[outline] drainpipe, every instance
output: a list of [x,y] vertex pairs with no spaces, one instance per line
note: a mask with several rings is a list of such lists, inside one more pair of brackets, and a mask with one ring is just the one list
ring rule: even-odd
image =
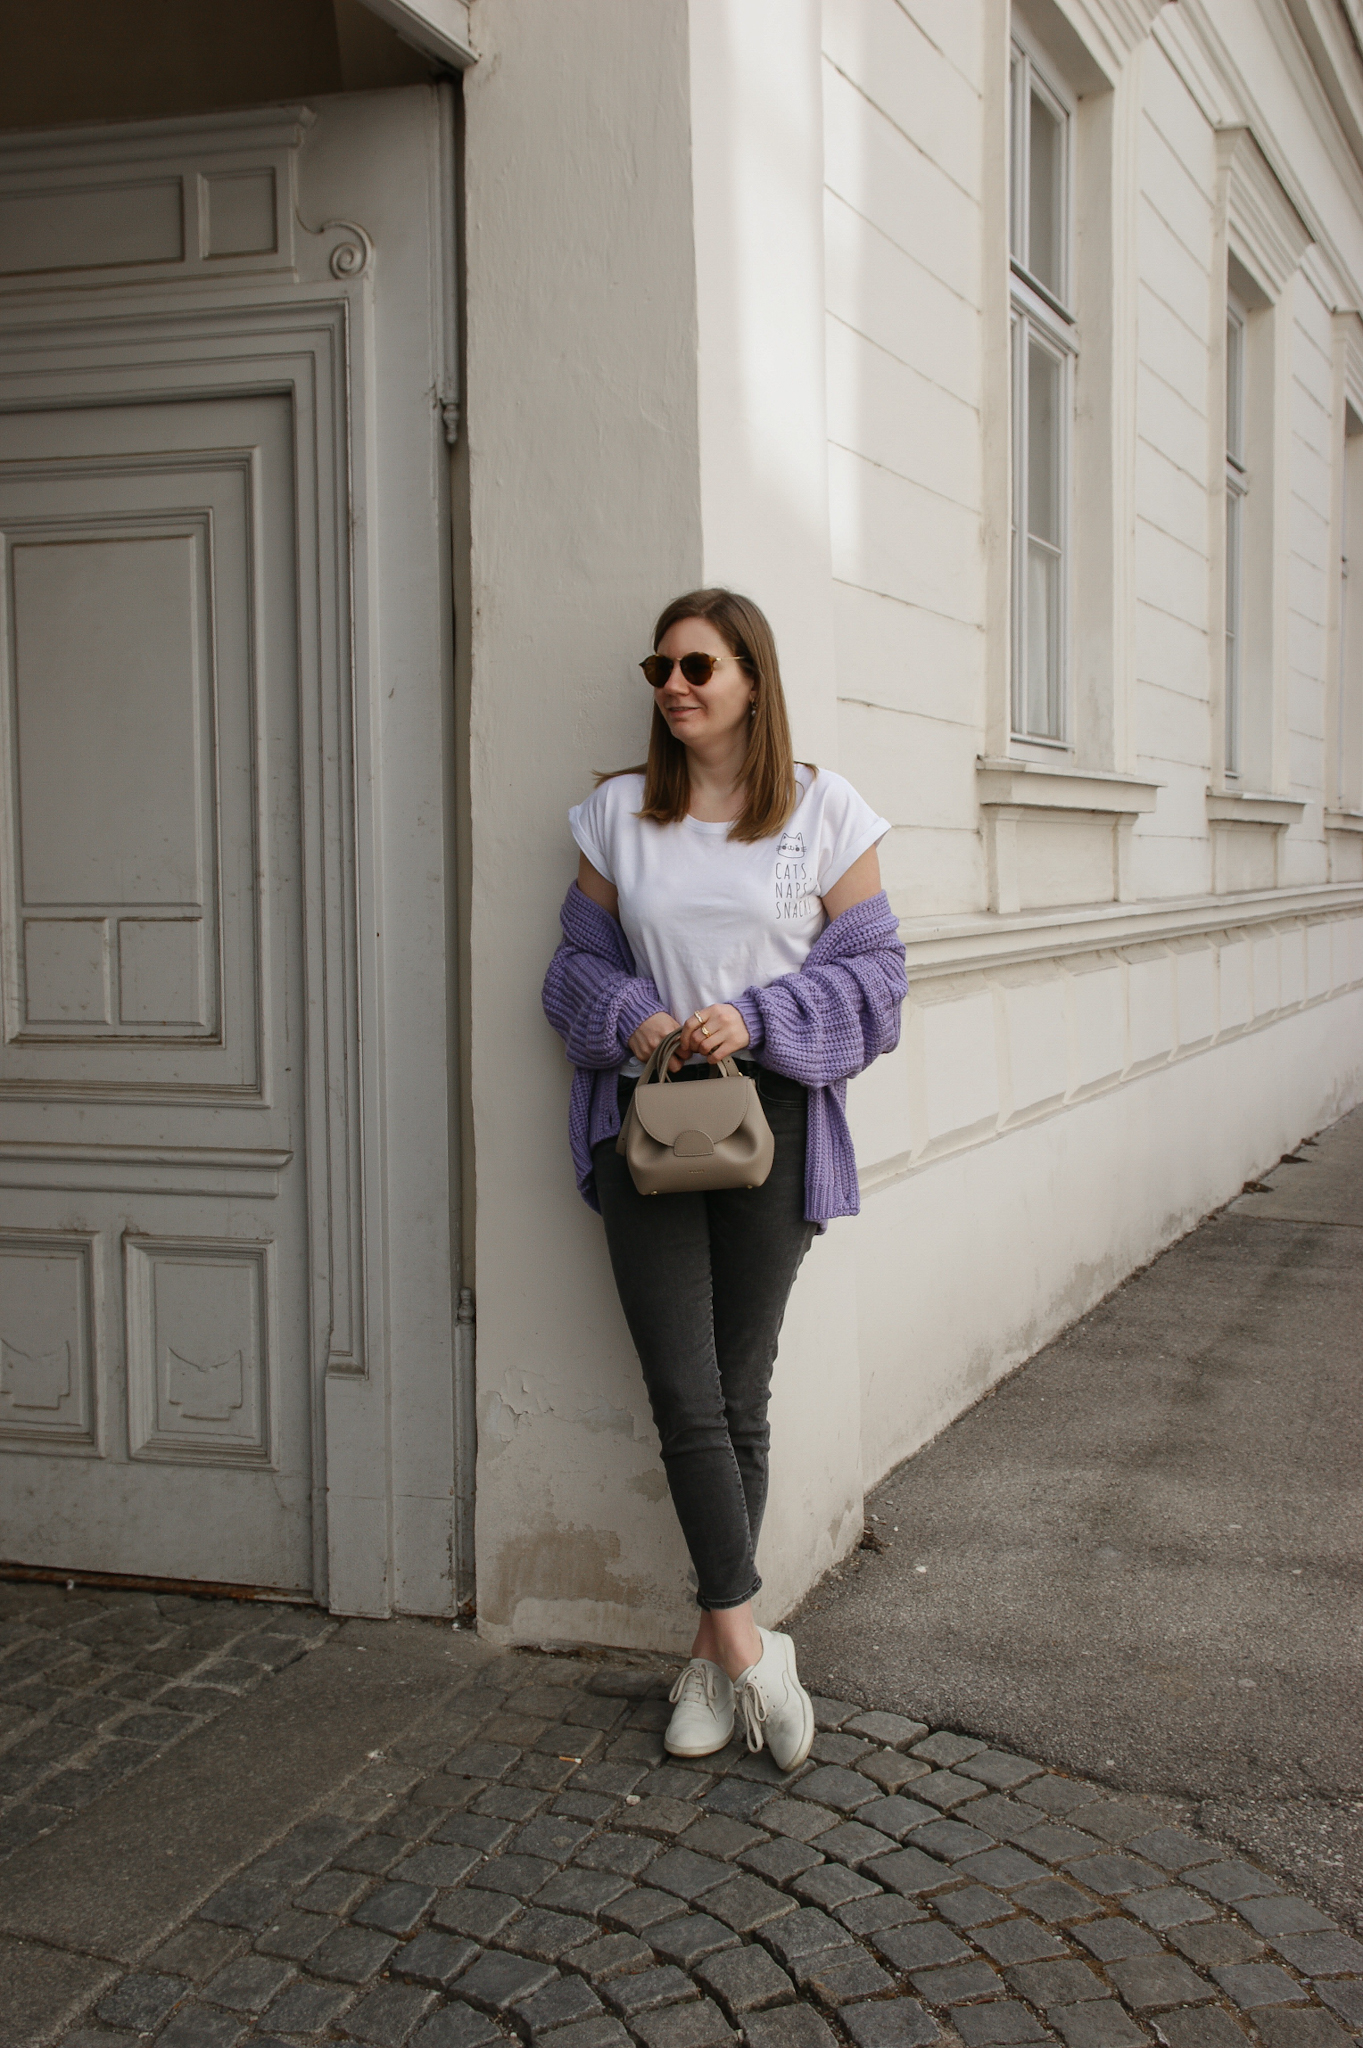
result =
[[456,1478],[455,1587],[459,1623],[471,1624],[475,1618],[474,1515],[476,1461],[476,1326],[473,1290],[460,1288],[455,1327]]

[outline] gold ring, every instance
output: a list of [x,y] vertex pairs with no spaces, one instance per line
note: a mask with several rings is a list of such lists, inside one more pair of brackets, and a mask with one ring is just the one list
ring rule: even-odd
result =
[[705,1022],[703,1014],[698,1011],[693,1013],[693,1018],[699,1025],[703,1026]]
[[707,1024],[702,1024],[701,1029],[701,1035],[707,1038],[712,1034],[710,1028]]

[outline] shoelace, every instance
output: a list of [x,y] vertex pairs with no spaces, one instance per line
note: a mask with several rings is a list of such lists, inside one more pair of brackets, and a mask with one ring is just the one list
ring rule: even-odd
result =
[[712,1668],[701,1659],[694,1659],[687,1665],[674,1684],[669,1695],[669,1703],[676,1704],[683,1702],[712,1706],[716,1695],[716,1687]]
[[736,1694],[736,1703],[742,1719],[748,1748],[753,1753],[759,1752],[764,1746],[762,1727],[768,1716],[768,1704],[765,1696],[753,1680],[748,1680]]

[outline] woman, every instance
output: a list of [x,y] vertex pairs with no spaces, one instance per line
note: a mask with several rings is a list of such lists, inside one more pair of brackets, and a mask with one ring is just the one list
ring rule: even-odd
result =
[[[655,701],[647,765],[607,776],[569,818],[581,861],[561,914],[564,937],[545,980],[544,1006],[576,1066],[569,1123],[581,1193],[602,1214],[617,1288],[646,1382],[674,1506],[694,1565],[701,1616],[689,1663],[675,1686],[666,1746],[673,1755],[704,1756],[727,1745],[740,1712],[749,1744],[791,1771],[808,1756],[815,1725],[789,1636],[755,1626],[751,1602],[761,1583],[753,1563],[768,1485],[768,1398],[780,1327],[795,1274],[816,1230],[859,1207],[855,1164],[843,1108],[845,1080],[896,1043],[906,978],[896,922],[880,886],[877,846],[888,827],[840,776],[794,762],[773,634],[755,603],[716,588],[679,597],[661,613],[643,670]],[[775,1141],[774,1164],[761,1187],[642,1197],[614,1143],[638,1073],[663,1039],[680,1029],[674,1077],[699,1079],[727,1056],[749,1064]]]

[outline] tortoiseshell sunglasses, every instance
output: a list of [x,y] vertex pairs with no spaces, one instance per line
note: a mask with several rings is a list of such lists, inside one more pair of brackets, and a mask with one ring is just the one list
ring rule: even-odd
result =
[[702,686],[710,681],[716,668],[725,657],[701,652],[693,652],[684,655],[676,662],[671,658],[655,653],[644,659],[639,665],[649,685],[656,691],[668,682],[674,666],[679,666],[684,679],[694,687]]

